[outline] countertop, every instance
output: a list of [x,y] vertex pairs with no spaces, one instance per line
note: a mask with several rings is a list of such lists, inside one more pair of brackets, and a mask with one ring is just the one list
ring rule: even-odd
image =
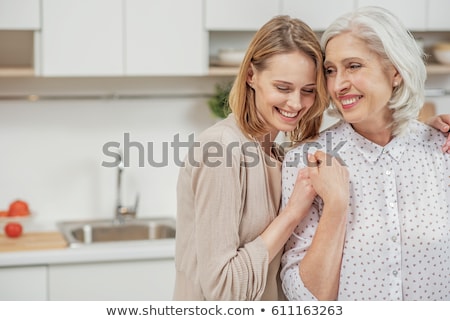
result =
[[68,247],[63,249],[26,251],[8,252],[0,253],[0,267],[60,264],[75,263],[114,261],[139,260],[150,259],[173,259],[175,252],[175,239],[162,239],[164,240],[144,241],[136,241],[122,242],[113,245],[107,244],[101,244],[91,245],[75,248]]
[[[40,265],[82,263],[94,262],[117,261],[159,259],[174,259],[175,253],[175,239],[158,239],[160,240],[142,241],[126,241],[114,243],[92,244],[74,248],[70,247],[58,249],[6,252],[0,252],[0,267],[10,267]],[[35,222],[32,224],[28,224],[28,230],[33,232],[46,231],[58,231],[54,222]]]

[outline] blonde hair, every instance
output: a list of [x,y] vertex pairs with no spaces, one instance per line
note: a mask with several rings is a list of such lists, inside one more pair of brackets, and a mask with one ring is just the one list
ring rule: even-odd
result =
[[292,143],[313,138],[318,134],[322,119],[322,115],[329,102],[323,70],[323,56],[318,39],[310,27],[300,20],[286,15],[274,17],[259,29],[253,38],[248,48],[230,92],[229,99],[230,108],[234,114],[241,129],[247,136],[252,137],[264,136],[268,132],[267,127],[263,120],[258,117],[255,102],[254,91],[247,83],[248,70],[252,64],[259,72],[267,68],[267,60],[275,55],[299,51],[306,54],[314,61],[316,69],[316,96],[313,105],[300,120],[295,130],[289,133]]

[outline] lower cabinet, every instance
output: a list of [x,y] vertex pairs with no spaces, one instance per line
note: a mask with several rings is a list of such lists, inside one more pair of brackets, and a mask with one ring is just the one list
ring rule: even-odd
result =
[[124,301],[128,300],[133,301],[163,300],[168,301],[172,300],[172,296],[175,280],[175,268],[173,259],[159,260],[125,261],[71,264],[61,265],[49,265],[48,278],[49,300],[94,301],[106,301],[113,300]]
[[7,267],[3,268],[0,268],[0,301],[40,301],[47,300],[47,266],[41,266]]

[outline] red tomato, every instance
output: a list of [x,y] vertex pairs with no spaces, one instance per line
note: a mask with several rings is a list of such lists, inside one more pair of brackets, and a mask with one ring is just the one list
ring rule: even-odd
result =
[[28,216],[30,213],[28,205],[25,201],[19,200],[15,200],[17,201],[12,202],[9,207],[8,216]]
[[5,234],[9,237],[14,238],[19,237],[22,233],[22,229],[23,231],[22,225],[19,223],[14,222],[10,222],[6,224],[4,228]]

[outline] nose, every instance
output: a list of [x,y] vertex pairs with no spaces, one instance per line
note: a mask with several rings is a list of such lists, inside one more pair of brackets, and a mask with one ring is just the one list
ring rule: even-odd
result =
[[335,77],[332,78],[334,82],[333,86],[332,90],[333,89],[335,93],[340,94],[346,92],[350,87],[350,82],[348,76],[345,71],[337,71]]
[[287,103],[288,107],[291,108],[296,111],[300,110],[302,108],[301,99],[301,94],[297,92],[292,92],[289,97]]

